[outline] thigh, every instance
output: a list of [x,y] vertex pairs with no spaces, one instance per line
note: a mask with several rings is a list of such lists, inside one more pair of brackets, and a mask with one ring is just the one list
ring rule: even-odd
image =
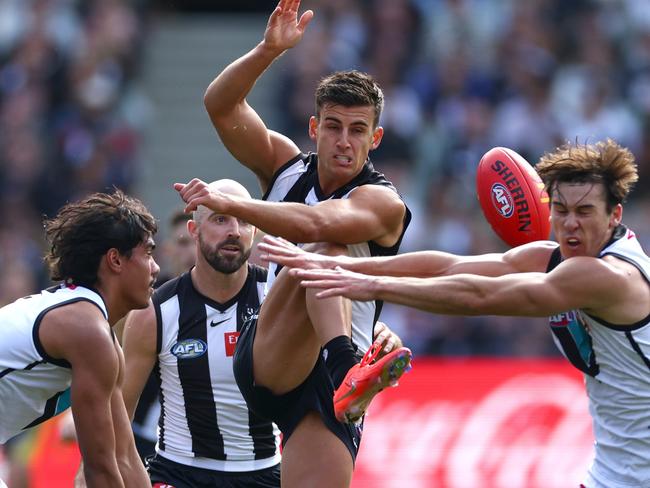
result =
[[353,460],[349,450],[341,440],[330,430],[326,427],[321,418],[316,412],[311,412],[303,418],[285,445],[283,452],[282,470],[282,488],[298,488],[308,486],[312,488],[346,488],[350,485],[353,469]]
[[307,378],[313,368],[320,351],[320,342],[310,322],[306,307],[305,290],[299,286],[299,280],[290,276],[284,268],[275,280],[260,309],[253,346],[253,373],[256,384],[266,387],[275,394],[283,394],[297,387]]

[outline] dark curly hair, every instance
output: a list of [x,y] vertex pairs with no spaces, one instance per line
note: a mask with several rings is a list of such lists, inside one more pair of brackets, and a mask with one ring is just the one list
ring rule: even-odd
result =
[[608,211],[612,210],[614,206],[625,201],[634,184],[638,179],[637,167],[634,155],[627,149],[611,139],[591,144],[566,144],[549,153],[543,155],[535,168],[544,182],[549,195],[558,183],[568,182],[579,183],[603,183],[606,190]]
[[375,112],[374,123],[374,129],[378,126],[380,117],[384,104],[384,95],[378,83],[368,74],[355,70],[336,72],[322,79],[317,86],[315,95],[316,114],[319,118],[321,109],[325,104],[329,103],[346,107],[363,106],[372,106]]
[[94,286],[98,280],[97,274],[101,257],[110,249],[115,248],[123,255],[130,257],[133,249],[157,232],[157,223],[143,203],[119,190],[115,190],[112,194],[96,193],[80,201],[66,204],[54,218],[44,221],[44,225],[49,249],[44,259],[49,269],[51,279],[86,286]]

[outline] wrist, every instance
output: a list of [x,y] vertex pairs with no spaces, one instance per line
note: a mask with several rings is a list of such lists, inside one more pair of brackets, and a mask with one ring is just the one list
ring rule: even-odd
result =
[[388,286],[387,282],[388,278],[380,276],[375,276],[370,278],[370,282],[371,284],[370,288],[372,295],[375,300],[384,300],[384,293]]
[[257,55],[259,55],[270,63],[274,61],[278,57],[284,53],[285,49],[279,47],[269,43],[265,40],[262,40],[254,49]]

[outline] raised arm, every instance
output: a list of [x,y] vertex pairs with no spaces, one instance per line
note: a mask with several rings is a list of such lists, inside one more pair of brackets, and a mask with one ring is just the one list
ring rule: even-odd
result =
[[577,257],[566,261],[549,273],[517,273],[494,277],[463,274],[434,278],[417,278],[372,276],[356,273],[338,268],[334,270],[312,270],[292,269],[291,273],[303,279],[302,285],[309,288],[322,288],[317,297],[343,296],[356,300],[368,300],[379,299],[435,313],[458,315],[548,316],[573,309],[585,309],[607,320],[613,307],[619,307],[616,314],[620,321],[621,309],[630,308],[629,297],[633,290],[628,270],[613,266],[602,259]]
[[337,199],[327,200],[313,206],[299,203],[273,202],[243,198],[213,190],[204,182],[195,178],[186,184],[176,183],[174,187],[187,204],[185,210],[190,211],[195,210],[198,205],[203,205],[218,213],[234,216],[250,223],[266,233],[281,236],[291,241],[300,243],[319,242],[329,242],[343,244],[352,244],[372,240],[383,246],[393,246],[402,232],[406,207],[395,191],[375,185],[365,185],[356,189],[347,199]]
[[157,333],[155,311],[151,302],[149,307],[143,310],[136,310],[129,313],[126,318],[122,339],[125,362],[125,379],[122,391],[126,408],[129,418],[133,418],[140,396],[155,364],[157,353],[156,349]]
[[269,130],[256,112],[247,103],[246,98],[256,81],[275,59],[288,49],[292,48],[302,39],[305,29],[313,17],[313,13],[310,9],[297,18],[301,0],[280,0],[270,17],[262,41],[249,52],[226,67],[210,84],[204,96],[204,104],[212,122],[224,144],[236,159],[255,172],[265,189],[276,169],[281,165],[299,153],[297,146],[289,139],[279,133]]
[[553,250],[558,245],[549,241],[541,241],[514,248],[503,254],[497,253],[474,256],[461,256],[438,251],[419,251],[392,256],[361,258],[346,256],[327,256],[306,251],[283,239],[266,235],[259,245],[261,259],[266,262],[274,262],[290,268],[321,269],[333,269],[337,266],[348,270],[370,275],[387,276],[407,276],[420,278],[468,273],[486,276],[500,276],[504,274],[545,270]]

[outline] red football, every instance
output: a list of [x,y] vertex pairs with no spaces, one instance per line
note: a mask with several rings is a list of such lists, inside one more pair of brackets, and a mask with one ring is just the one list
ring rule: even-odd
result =
[[548,239],[550,232],[550,216],[549,197],[539,176],[531,165],[521,156],[513,150],[496,146],[483,155],[477,169],[477,194],[484,216],[498,236],[507,244],[513,247],[534,241]]

